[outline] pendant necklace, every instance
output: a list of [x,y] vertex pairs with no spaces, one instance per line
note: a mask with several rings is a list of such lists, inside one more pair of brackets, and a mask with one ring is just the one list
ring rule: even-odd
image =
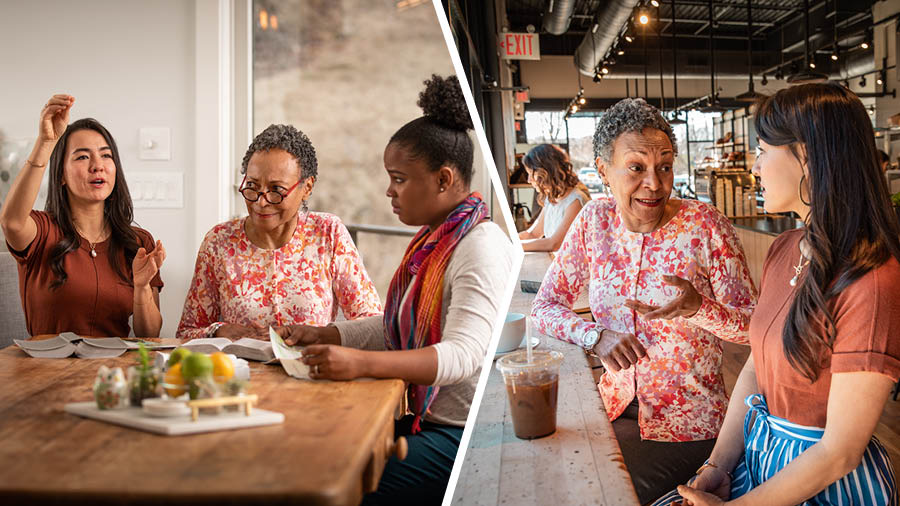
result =
[[789,283],[791,287],[795,287],[797,285],[800,276],[804,267],[809,264],[809,260],[804,256],[803,252],[798,243],[798,248],[800,251],[800,257],[797,265],[793,267],[796,274],[790,279]]
[[76,230],[80,235],[86,239],[90,247],[90,254],[92,258],[96,258],[97,254],[95,250],[95,246],[104,240],[105,230],[101,233],[100,240],[95,242],[91,242],[81,231],[79,227],[75,225]]

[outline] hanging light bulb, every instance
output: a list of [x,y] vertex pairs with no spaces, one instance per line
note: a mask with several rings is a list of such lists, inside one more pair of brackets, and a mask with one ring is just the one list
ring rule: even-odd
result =
[[601,73],[605,75],[609,73],[609,69],[608,68],[604,66],[601,70]]
[[626,34],[624,37],[627,42],[629,43],[633,42],[634,38],[634,37],[629,34]]
[[578,111],[578,107],[577,105],[573,105],[571,108],[571,111],[573,114],[577,112]]
[[647,25],[649,22],[649,17],[646,13],[642,12],[641,12],[638,19],[639,23],[643,25]]
[[836,52],[831,54],[831,58],[833,61],[837,61],[839,58],[838,54]]
[[619,56],[621,56],[625,54],[625,51],[622,49],[618,49],[616,53]]
[[762,85],[765,86],[768,84],[768,80],[766,75],[764,74],[763,74],[761,82]]
[[859,86],[862,87],[866,87],[867,81],[865,75],[863,75],[860,80],[859,82]]
[[815,69],[816,68],[816,64],[814,62],[810,62],[809,65],[809,66],[811,69]]
[[579,104],[584,105],[586,103],[586,99],[584,97],[580,97],[578,101]]
[[884,83],[885,79],[885,72],[882,70],[879,74],[876,80],[876,84],[880,86]]
[[659,4],[658,0],[651,0],[650,3],[653,7],[657,7],[658,8],[660,4]]
[[870,45],[868,39],[864,39],[860,46],[863,49],[869,49]]

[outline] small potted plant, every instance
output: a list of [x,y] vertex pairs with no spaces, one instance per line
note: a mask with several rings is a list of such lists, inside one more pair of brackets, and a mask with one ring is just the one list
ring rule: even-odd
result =
[[161,397],[163,389],[160,370],[152,364],[147,350],[143,343],[139,343],[138,354],[138,360],[136,365],[130,367],[128,371],[128,384],[130,400],[132,406],[141,407],[143,399],[150,398]]

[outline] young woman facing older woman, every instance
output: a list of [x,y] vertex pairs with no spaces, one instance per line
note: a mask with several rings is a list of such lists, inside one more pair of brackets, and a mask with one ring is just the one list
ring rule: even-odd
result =
[[900,231],[890,206],[875,146],[871,122],[859,97],[836,83],[799,85],[782,90],[759,103],[755,121],[762,151],[753,169],[761,178],[767,212],[796,212],[807,226],[780,235],[769,250],[764,266],[760,298],[749,327],[752,353],[738,378],[721,432],[709,459],[690,483],[656,502],[663,505],[680,501],[679,491],[688,504],[807,505],[898,505],[898,488],[888,454],[873,434],[894,382],[900,377],[900,261]]
[[[129,318],[133,315],[134,334],[141,337],[158,337],[162,324],[159,303],[159,292],[163,285],[158,272],[165,258],[165,250],[147,231],[133,226],[133,207],[116,144],[110,133],[95,119],[81,119],[68,126],[69,114],[76,100],[71,95],[53,95],[41,111],[38,138],[26,164],[16,178],[0,212],[0,221],[9,250],[18,263],[20,292],[28,331],[31,335],[54,334],[68,331],[85,336],[129,336]],[[46,211],[33,210],[45,169],[50,164],[48,197]]]

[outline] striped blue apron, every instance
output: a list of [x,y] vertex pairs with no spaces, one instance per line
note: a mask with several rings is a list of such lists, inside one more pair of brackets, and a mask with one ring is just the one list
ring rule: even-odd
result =
[[[744,457],[735,469],[731,492],[732,499],[742,496],[776,474],[798,456],[820,440],[824,433],[824,429],[799,425],[770,414],[764,397],[760,394],[753,394],[744,399],[749,408],[744,423],[745,450]],[[873,436],[858,467],[805,502],[801,506],[859,505],[872,506],[897,506],[900,501],[890,458],[881,443]],[[655,501],[654,506],[664,506],[682,500],[675,490]]]

